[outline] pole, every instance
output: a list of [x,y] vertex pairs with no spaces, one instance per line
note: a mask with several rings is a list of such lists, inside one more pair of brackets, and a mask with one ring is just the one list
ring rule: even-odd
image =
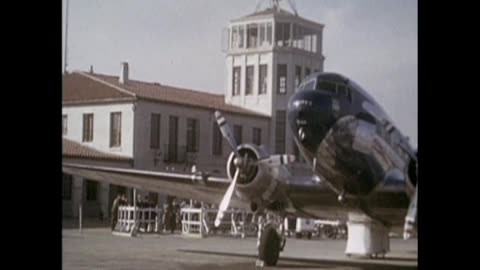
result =
[[82,233],[82,201],[80,201],[79,208],[79,232]]
[[137,218],[136,209],[136,199],[137,197],[136,192],[136,188],[134,188],[133,193],[134,193],[133,195],[134,199],[133,197],[134,213],[134,226],[136,223]]
[[63,71],[64,75],[66,73],[67,61],[67,57],[68,39],[68,16],[69,4],[69,0],[66,0],[66,9],[65,26],[65,41],[64,58],[64,66]]

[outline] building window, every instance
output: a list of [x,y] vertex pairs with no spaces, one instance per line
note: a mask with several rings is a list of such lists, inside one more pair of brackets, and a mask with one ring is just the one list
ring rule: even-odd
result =
[[62,200],[71,200],[72,188],[72,176],[68,174],[62,174]]
[[298,87],[301,82],[301,73],[302,69],[301,66],[295,66],[295,87]]
[[233,129],[234,135],[234,137],[237,143],[237,144],[241,144],[242,142],[242,126],[238,125],[234,125],[234,131]]
[[93,141],[93,114],[83,114],[83,132],[82,141],[85,142],[89,142]]
[[277,154],[281,154],[285,153],[285,128],[286,114],[285,110],[277,110],[275,119],[276,123],[275,128],[275,153]]
[[241,71],[241,67],[234,67],[233,70],[232,90],[232,95],[235,96],[240,94],[240,89]]
[[197,119],[188,118],[187,121],[187,152],[198,152],[199,140],[199,120]]
[[268,81],[267,78],[267,67],[269,67],[265,64],[259,66],[259,94],[266,94],[267,92]]
[[213,138],[213,147],[212,151],[213,155],[222,155],[222,140],[223,138],[219,127],[216,121],[214,121],[213,124],[213,132],[212,130]]
[[169,135],[168,156],[168,160],[172,161],[176,161],[177,159],[178,138],[178,117],[176,116],[170,116],[169,119]]
[[278,64],[277,67],[277,83],[278,91],[276,91],[280,94],[284,94],[286,93],[287,81],[287,65],[285,64]]
[[110,116],[110,147],[119,147],[121,144],[121,112],[112,112]]
[[62,135],[65,135],[63,136],[67,135],[67,115],[63,115],[62,118]]
[[87,201],[96,201],[97,199],[97,182],[89,180],[86,181]]
[[253,94],[253,90],[254,72],[254,66],[248,66],[247,65],[246,70],[245,93],[246,95],[250,95]]
[[253,128],[252,141],[253,143],[257,145],[261,145],[261,129],[259,128]]
[[160,147],[160,136],[161,118],[161,114],[152,113],[151,116],[151,129],[150,144],[150,148],[153,149],[159,149]]

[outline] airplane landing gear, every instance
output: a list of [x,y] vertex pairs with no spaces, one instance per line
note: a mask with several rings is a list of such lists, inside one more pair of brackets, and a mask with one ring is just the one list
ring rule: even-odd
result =
[[[286,244],[286,238],[284,232],[284,227],[282,222],[270,222],[264,226],[263,226],[262,222],[259,222],[259,226],[258,247],[258,257],[256,265],[261,267],[266,266],[275,266],[278,261],[280,253],[284,248]],[[276,230],[280,226],[281,234]]]
[[275,228],[271,225],[267,225],[264,229],[260,238],[260,244],[258,248],[258,259],[264,262],[266,266],[273,266],[277,263],[279,256],[281,245],[280,237]]

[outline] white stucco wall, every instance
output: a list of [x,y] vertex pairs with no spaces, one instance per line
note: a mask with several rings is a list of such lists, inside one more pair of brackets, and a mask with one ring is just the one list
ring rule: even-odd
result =
[[[199,120],[199,151],[196,155],[195,161],[197,169],[201,170],[212,171],[216,170],[223,174],[225,173],[225,163],[230,150],[227,142],[223,139],[222,148],[223,156],[217,156],[212,154],[213,142],[213,124],[215,119],[213,110],[173,104],[144,101],[139,101],[135,113],[135,143],[134,151],[135,161],[135,167],[143,169],[163,171],[174,169],[177,172],[190,172],[192,166],[186,166],[186,164],[165,164],[161,155],[155,163],[155,155],[159,153],[163,155],[166,151],[165,147],[169,142],[169,116],[178,116],[178,146],[186,146],[186,132],[187,118],[194,118]],[[262,129],[262,142],[266,142],[269,135],[268,127],[269,119],[227,113],[223,112],[225,116],[231,125],[238,124],[243,126],[243,142],[252,142],[252,127],[258,127]],[[160,150],[150,149],[151,118],[152,113],[161,113]]]
[[[133,117],[134,113],[133,108],[133,102],[117,104],[75,105],[77,106],[68,106],[64,105],[62,109],[62,114],[67,116],[67,134],[63,137],[97,149],[100,151],[106,152],[122,156],[133,157]],[[121,146],[112,148],[110,146],[110,112],[121,112]],[[88,113],[93,113],[93,142],[82,142],[83,126],[83,115]]]

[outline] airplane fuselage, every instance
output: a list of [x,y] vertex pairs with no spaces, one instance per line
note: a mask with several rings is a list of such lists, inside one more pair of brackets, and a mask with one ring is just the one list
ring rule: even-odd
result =
[[[412,173],[412,164],[416,162],[416,154],[406,139],[395,126],[380,106],[356,83],[341,75],[333,73],[316,73],[305,79],[290,100],[288,106],[288,122],[296,143],[302,155],[313,170],[339,197],[339,201],[372,217],[388,222],[392,220],[390,212],[395,212],[404,217],[404,211],[397,211],[408,207],[409,197],[413,194],[417,175]],[[292,200],[297,201],[306,209],[314,207],[304,198],[296,200],[293,192]]]

